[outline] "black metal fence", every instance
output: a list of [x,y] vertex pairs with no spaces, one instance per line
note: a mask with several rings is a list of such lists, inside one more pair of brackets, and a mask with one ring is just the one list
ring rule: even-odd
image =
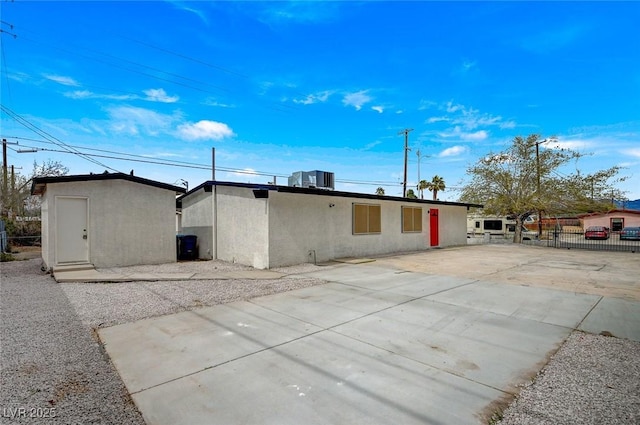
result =
[[523,240],[523,244],[570,249],[581,249],[611,251],[640,252],[640,240],[621,240],[619,233],[611,233],[607,239],[586,239],[583,231],[551,230],[544,230],[539,238],[530,240]]

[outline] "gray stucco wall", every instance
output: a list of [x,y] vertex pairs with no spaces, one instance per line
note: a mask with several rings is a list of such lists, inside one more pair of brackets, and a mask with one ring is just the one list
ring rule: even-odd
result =
[[[354,257],[430,249],[430,232],[428,210],[433,206],[429,204],[405,203],[396,201],[270,192],[269,235],[270,267],[289,265],[305,262],[322,261],[344,257]],[[466,243],[466,207],[460,206],[432,205],[439,209],[439,232],[440,246],[462,245]],[[353,235],[353,203],[381,205],[381,234]],[[422,233],[402,233],[402,206],[422,207]]]
[[101,181],[49,183],[42,200],[48,209],[43,210],[43,244],[46,239],[47,250],[43,249],[43,258],[48,267],[55,266],[55,241],[56,237],[55,196],[87,197],[89,201],[88,233],[89,243],[89,260],[97,267],[110,267],[143,264],[156,264],[176,261],[175,218],[175,195],[173,191],[140,184],[124,180],[105,180]]
[[218,259],[252,266],[259,269],[269,268],[269,230],[268,220],[270,199],[255,199],[252,189],[224,186],[217,186],[217,247]]
[[214,259],[216,254],[214,243],[214,213],[213,192],[204,192],[204,188],[182,199],[182,234],[189,235],[196,235],[198,239],[198,255],[200,259]]
[[[236,262],[259,268],[269,268],[315,261],[320,262],[343,257],[357,257],[430,249],[429,209],[436,207],[439,211],[439,247],[466,245],[466,206],[403,202],[395,200],[363,199],[338,196],[269,191],[269,197],[264,199],[254,197],[253,188],[220,185],[214,186],[217,202],[213,202],[213,192],[193,193],[183,199],[183,232],[205,236],[200,244],[216,243],[215,232],[203,231],[211,226],[217,227],[217,258],[226,261]],[[381,205],[381,234],[353,235],[353,203]],[[402,206],[422,207],[422,231],[415,233],[402,233]],[[217,207],[217,224],[212,220]],[[200,258],[204,258],[201,245]]]
[[[436,207],[439,211],[439,233],[440,247],[458,246],[467,244],[466,230],[467,228],[467,209],[465,206],[439,205],[427,205],[423,206],[425,211]],[[428,224],[429,217],[427,215],[426,219]]]

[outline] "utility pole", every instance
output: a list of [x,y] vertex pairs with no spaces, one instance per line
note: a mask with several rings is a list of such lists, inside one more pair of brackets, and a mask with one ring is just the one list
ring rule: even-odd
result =
[[398,134],[404,134],[405,138],[404,147],[404,167],[403,190],[403,197],[407,197],[406,196],[407,188],[406,190],[407,182],[407,170],[408,152],[410,149],[408,146],[408,136],[409,132],[413,131],[413,129],[406,129],[404,130],[399,132]]
[[212,181],[214,181],[216,180],[215,175],[215,149],[216,148],[212,147]]
[[7,169],[7,143],[6,139],[2,139],[3,161],[3,170],[2,193],[2,206],[1,215],[4,216],[7,209],[8,180]]

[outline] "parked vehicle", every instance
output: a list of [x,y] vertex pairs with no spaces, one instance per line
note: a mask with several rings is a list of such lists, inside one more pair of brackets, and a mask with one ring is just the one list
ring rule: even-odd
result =
[[640,240],[640,227],[624,227],[620,232],[620,240]]
[[502,216],[493,216],[471,215],[467,217],[467,232],[468,236],[490,234],[495,236],[500,235],[504,236],[510,234],[512,235],[515,230],[515,220]]
[[591,226],[586,229],[584,235],[585,239],[609,239],[609,228],[602,226]]

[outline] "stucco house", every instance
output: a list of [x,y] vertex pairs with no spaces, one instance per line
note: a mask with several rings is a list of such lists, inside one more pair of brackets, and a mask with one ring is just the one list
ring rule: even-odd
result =
[[591,226],[602,226],[609,227],[612,232],[619,232],[623,227],[640,226],[640,211],[636,210],[614,209],[604,213],[596,213],[584,214],[577,217],[582,221],[584,229]]
[[92,264],[97,267],[108,267],[147,264],[156,264],[176,261],[176,195],[186,193],[184,188],[121,173],[97,174],[34,178],[30,193],[42,196],[42,257],[47,269],[65,265]]
[[481,205],[411,199],[308,188],[215,181],[208,181],[191,190],[179,198],[182,214],[182,233],[198,236],[199,257],[203,259],[217,259],[240,263],[261,269],[310,262],[320,262],[338,258],[368,256],[466,244],[467,209]]

